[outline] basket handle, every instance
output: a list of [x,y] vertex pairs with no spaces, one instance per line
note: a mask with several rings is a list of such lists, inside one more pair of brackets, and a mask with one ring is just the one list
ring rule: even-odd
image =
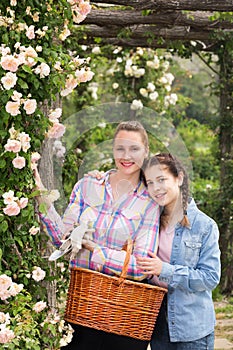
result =
[[129,238],[127,242],[126,253],[126,254],[123,266],[122,271],[120,275],[119,282],[119,284],[123,283],[126,278],[128,269],[128,267],[131,255],[133,246],[133,242],[131,238]]

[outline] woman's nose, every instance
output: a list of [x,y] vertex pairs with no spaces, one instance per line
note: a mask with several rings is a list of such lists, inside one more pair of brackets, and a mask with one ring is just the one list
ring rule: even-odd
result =
[[123,158],[126,159],[131,159],[131,156],[130,151],[125,150],[123,154]]

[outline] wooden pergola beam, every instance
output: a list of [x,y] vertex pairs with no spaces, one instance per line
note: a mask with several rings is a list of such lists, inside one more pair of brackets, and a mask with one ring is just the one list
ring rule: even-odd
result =
[[[118,0],[105,0],[103,1],[91,1],[92,6],[92,10],[86,18],[81,24],[84,28],[85,36],[78,39],[80,44],[84,43],[87,45],[95,44],[97,37],[101,45],[108,44],[133,47],[137,46],[157,48],[165,48],[170,46],[173,41],[182,41],[186,43],[190,41],[199,41],[203,42],[203,47],[207,52],[219,42],[219,34],[227,35],[231,38],[233,34],[233,20],[231,20],[231,10],[233,14],[233,0],[220,1],[214,0]],[[221,17],[216,16],[216,20],[212,20],[217,12],[228,12]]]
[[199,27],[212,30],[215,29],[233,29],[233,22],[217,20],[213,21],[209,18],[215,14],[213,12],[193,11],[186,13],[179,11],[168,11],[154,12],[146,16],[140,11],[130,10],[118,10],[112,11],[111,9],[105,10],[99,10],[93,9],[82,24],[94,24],[100,26],[111,26],[113,25],[121,27],[130,26],[130,25],[151,24],[159,26],[186,26]]
[[208,11],[229,12],[233,12],[233,0],[226,0],[222,1],[212,0],[180,0],[182,1],[176,0],[109,0],[111,1],[105,0],[101,0],[99,1],[90,1],[95,5],[109,5],[128,6],[138,10],[148,9],[159,10],[180,10],[203,11]]
[[[216,38],[213,30],[203,30],[203,28],[198,29],[187,26],[173,26],[170,28],[160,28],[156,26],[148,25],[137,25],[128,27],[124,30],[124,34],[121,35],[122,29],[114,25],[106,27],[94,25],[87,25],[85,28],[85,39],[80,39],[78,43],[88,45],[96,43],[95,39],[96,37],[101,38],[101,45],[110,44],[120,46],[124,46],[135,47],[140,46],[144,47],[159,48],[171,47],[171,42],[182,40],[184,42],[195,41],[199,41],[203,42],[203,50],[209,51],[216,42]],[[233,35],[233,29],[226,31]]]

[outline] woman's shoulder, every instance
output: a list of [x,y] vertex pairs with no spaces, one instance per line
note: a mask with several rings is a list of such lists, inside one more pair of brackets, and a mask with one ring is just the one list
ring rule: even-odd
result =
[[83,201],[88,205],[93,206],[98,206],[103,204],[105,196],[105,181],[102,179],[99,180],[91,176],[85,176],[82,178],[74,185],[71,197],[79,198]]

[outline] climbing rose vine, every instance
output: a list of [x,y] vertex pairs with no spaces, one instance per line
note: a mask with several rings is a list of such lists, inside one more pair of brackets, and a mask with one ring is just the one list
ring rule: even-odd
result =
[[90,2],[82,0],[49,0],[45,1],[31,0],[1,0],[0,7],[0,115],[0,172],[0,290],[0,349],[58,349],[72,340],[72,329],[65,323],[55,307],[51,307],[47,300],[46,281],[59,279],[59,291],[64,292],[65,284],[61,272],[64,266],[58,264],[51,277],[45,250],[46,239],[41,236],[37,215],[35,214],[33,197],[37,194],[33,189],[35,185],[33,177],[33,170],[36,163],[40,158],[40,148],[45,138],[59,138],[64,134],[65,128],[61,121],[62,113],[60,106],[54,107],[55,101],[70,94],[80,84],[91,80],[94,74],[89,68],[89,57],[83,58],[68,50],[65,44],[72,32],[72,24],[82,22],[91,10]]

